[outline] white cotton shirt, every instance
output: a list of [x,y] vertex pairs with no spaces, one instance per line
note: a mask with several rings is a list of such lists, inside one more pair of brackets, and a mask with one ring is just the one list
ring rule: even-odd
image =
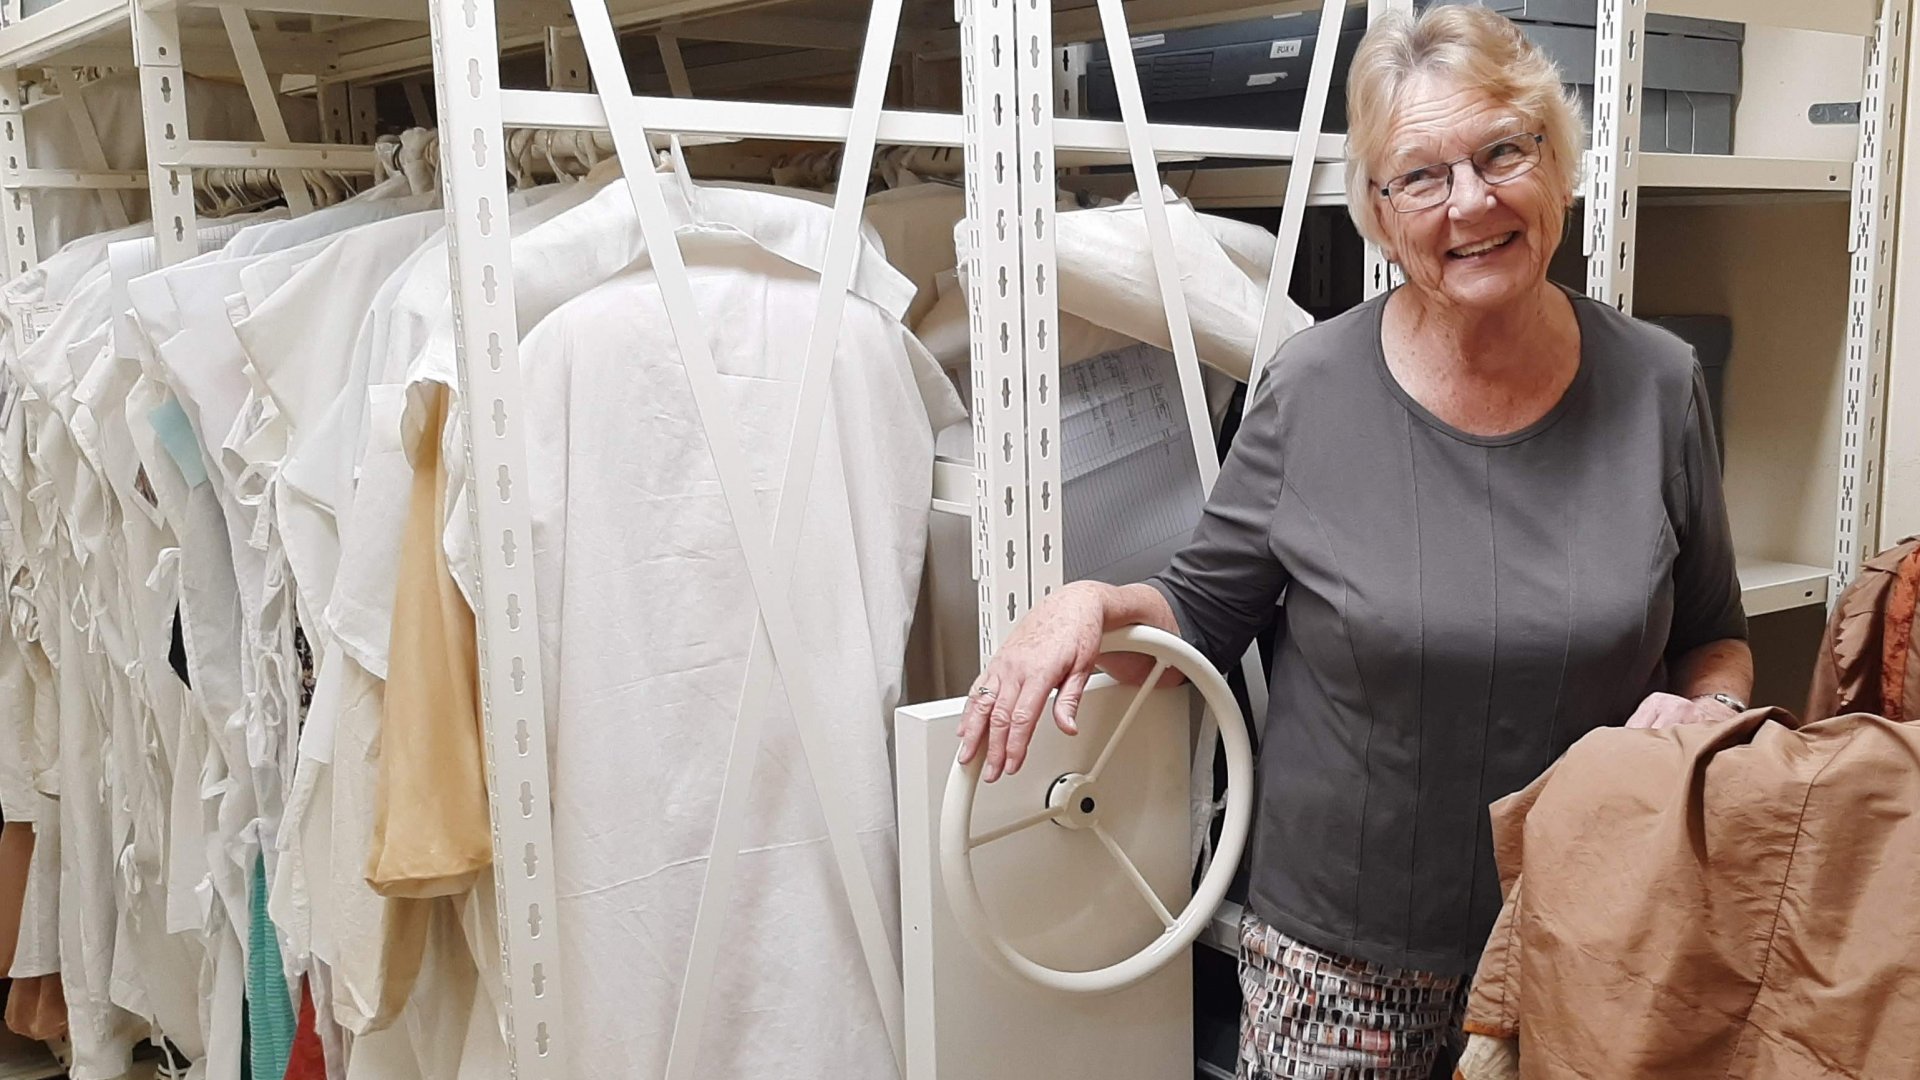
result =
[[[529,334],[522,350],[541,640],[546,676],[565,1003],[575,1071],[583,1078],[657,1075],[665,1063],[757,606],[650,267],[642,261],[558,310]],[[934,429],[956,410],[951,397],[928,402],[900,318],[911,288],[894,274],[883,303],[858,294],[847,309],[792,595],[832,748],[825,782],[845,796],[884,902],[898,876],[886,731],[924,548]],[[702,1047],[701,1075],[721,1078],[777,1075],[893,1078],[894,1061],[826,841],[824,826],[787,705],[777,692],[770,703],[733,907]],[[819,274],[712,216],[678,233],[722,376],[725,416],[738,423],[762,508],[769,517],[789,438],[803,356],[793,329],[811,323]],[[804,254],[824,248],[826,210],[788,199],[779,239]]]
[[196,1001],[205,951],[199,935],[170,933],[173,788],[189,697],[168,662],[175,593],[149,588],[150,573],[173,540],[135,481],[141,466],[126,413],[139,373],[138,364],[99,347],[94,363],[76,390],[72,428],[77,443],[110,492],[116,509],[103,553],[109,558],[119,605],[107,627],[132,635],[116,663],[124,675],[113,684],[125,689],[111,745],[124,788],[115,808],[126,812],[116,825],[122,847],[118,864],[123,895],[118,941],[128,945],[117,964],[115,1002],[148,1017],[188,1055],[199,1057],[205,1044]]
[[59,971],[60,841],[57,800],[42,795],[35,816],[35,842],[22,908],[20,934],[8,976],[16,980],[55,974]]
[[27,667],[24,644],[18,641],[9,620],[0,628],[0,679],[0,812],[7,821],[33,822],[38,814],[38,793],[34,783],[33,752],[30,725],[32,720],[34,688]]
[[[335,510],[340,532],[339,572],[327,610],[327,624],[336,641],[373,675],[384,679],[399,552],[412,469],[405,458],[400,428],[374,412],[391,408],[403,399],[379,387],[403,387],[416,358],[439,337],[450,334],[449,272],[443,237],[415,252],[382,290],[375,311],[385,315],[368,323],[356,345],[356,369],[320,426],[321,434],[289,463],[289,483],[298,493]],[[508,224],[518,251],[527,236],[584,219],[590,208],[603,207],[612,188],[582,183],[518,193],[510,199]],[[349,476],[358,478],[345,505],[340,504]],[[577,252],[577,265],[594,265],[587,252]],[[517,305],[524,311],[530,299],[522,296]],[[356,456],[342,459],[341,450]]]
[[[1142,209],[1136,198],[1127,203],[1057,214],[1055,232],[1059,303],[1063,320],[1070,317],[1121,336],[1120,345],[1141,342],[1172,349]],[[1166,208],[1200,361],[1244,381],[1250,368],[1264,304],[1274,237],[1257,226],[1197,213],[1185,202],[1169,202]],[[947,292],[918,328],[938,356],[950,368],[966,364],[966,306],[964,290]],[[1282,299],[1278,342],[1310,324],[1312,319],[1289,299]],[[1087,349],[1062,353],[1065,364],[1117,347],[1111,339],[1090,342]],[[970,257],[964,227],[956,231],[956,252],[961,265]]]
[[[286,428],[288,459],[315,433],[351,377],[355,343],[370,319],[370,307],[389,276],[415,251],[443,229],[444,217],[438,210],[398,216],[352,229],[295,271],[273,292],[250,304],[248,313],[232,327]],[[284,486],[276,493],[275,508],[281,537],[307,612],[323,612],[329,599],[340,553],[331,514]]]
[[438,191],[393,197],[370,197],[371,193],[317,210],[310,214],[263,223],[243,229],[222,248],[222,258],[247,261],[255,257],[301,247],[315,241],[342,237],[354,229],[388,219],[437,209],[441,203]]
[[[623,183],[610,186],[578,209],[528,233],[516,242],[513,254],[518,325],[523,336],[551,312],[645,254],[645,244],[627,187]],[[819,272],[831,210],[827,201],[816,193],[746,184],[683,185],[670,182],[663,186],[671,220],[678,225],[696,221],[746,231],[767,249],[796,264]],[[458,403],[457,351],[451,320],[441,323],[408,373],[407,445],[417,438],[434,385],[449,387]],[[879,300],[889,310],[904,313],[912,301],[914,286],[888,264],[877,234],[863,222],[863,241],[854,271],[853,291]],[[450,530],[463,530],[467,521],[465,482],[464,410],[455,407],[442,438],[452,491],[447,517]],[[458,583],[471,603],[478,581],[472,545],[450,531],[446,551]],[[951,394],[942,377],[915,347],[913,373],[927,395]],[[685,199],[690,190],[698,205],[690,208]]]

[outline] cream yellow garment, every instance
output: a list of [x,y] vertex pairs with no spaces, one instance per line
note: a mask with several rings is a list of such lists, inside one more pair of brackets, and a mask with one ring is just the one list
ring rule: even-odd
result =
[[465,893],[491,864],[491,836],[477,691],[478,671],[474,616],[452,579],[438,534],[446,503],[447,473],[439,445],[448,410],[445,389],[440,387],[413,457],[415,469],[401,552],[392,626],[384,721],[380,730],[379,772],[373,840],[366,871],[368,883],[383,896],[422,898]]

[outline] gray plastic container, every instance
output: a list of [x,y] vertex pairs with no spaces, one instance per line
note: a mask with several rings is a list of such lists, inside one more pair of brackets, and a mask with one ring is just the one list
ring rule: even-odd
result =
[[1721,315],[1653,316],[1648,321],[1680,337],[1694,347],[1708,390],[1717,446],[1724,466],[1725,446],[1722,400],[1725,381],[1731,350],[1732,332],[1730,319]]

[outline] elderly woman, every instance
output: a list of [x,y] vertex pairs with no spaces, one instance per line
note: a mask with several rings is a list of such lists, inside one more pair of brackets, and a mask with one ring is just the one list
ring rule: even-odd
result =
[[1736,715],[1752,685],[1751,659],[1704,382],[1686,343],[1549,282],[1546,275],[1574,201],[1583,130],[1553,65],[1505,19],[1480,7],[1442,6],[1371,30],[1350,73],[1349,204],[1357,226],[1406,272],[1407,285],[1289,339],[1263,378],[1193,539],[1155,579],[1123,588],[1083,581],[1058,590],[1023,619],[977,681],[962,727],[962,759],[984,752],[986,779],[1017,771],[1054,691],[1053,720],[1070,735],[1084,686],[1097,666],[1135,682],[1147,675],[1141,659],[1098,654],[1102,631],[1142,623],[1176,632],[1224,667],[1277,618],[1280,626],[1263,737],[1244,944],[1241,1076],[1419,1080],[1444,1067],[1469,977],[1501,904],[1486,807],[1529,783],[1585,732],[1607,724],[1657,728]]

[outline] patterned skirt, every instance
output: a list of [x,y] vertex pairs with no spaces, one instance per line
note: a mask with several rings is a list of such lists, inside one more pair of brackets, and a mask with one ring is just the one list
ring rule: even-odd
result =
[[1467,996],[1467,980],[1387,967],[1322,952],[1282,934],[1247,911],[1242,921],[1240,975],[1243,1005],[1237,1080],[1428,1080],[1432,1075],[1448,1076],[1451,1060]]

